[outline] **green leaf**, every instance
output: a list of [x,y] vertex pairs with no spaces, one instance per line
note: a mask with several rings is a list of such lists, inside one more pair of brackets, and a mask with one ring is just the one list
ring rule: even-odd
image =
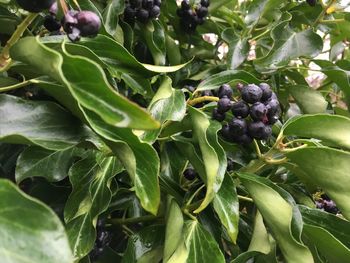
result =
[[[28,63],[43,73],[51,77],[65,85],[69,90],[78,103],[93,111],[101,117],[106,122],[119,127],[129,127],[141,129],[152,129],[157,128],[159,124],[151,118],[149,114],[136,105],[120,95],[109,85],[103,69],[97,64],[91,60],[81,56],[75,56],[68,54],[63,45],[63,55],[47,47],[40,43],[38,38],[28,37],[20,40],[11,50],[11,56],[15,59]],[[42,67],[46,63],[51,67]],[[83,79],[80,77],[84,75]]]
[[0,251],[1,261],[5,263],[22,263],[26,262],[45,263],[73,263],[73,259],[66,234],[64,228],[59,219],[50,208],[20,191],[14,184],[7,180],[0,179],[0,204],[1,208],[0,219],[0,225],[1,233],[0,237],[1,249]]
[[319,114],[313,115],[305,115],[296,117],[287,122],[284,126],[282,130],[284,135],[290,135],[303,137],[310,138],[314,138],[319,139],[332,144],[349,149],[350,149],[350,119],[346,117],[337,115]]
[[198,213],[204,210],[209,204],[213,199],[220,188],[224,179],[224,175],[226,170],[227,162],[226,156],[225,152],[221,146],[218,142],[217,132],[222,126],[217,122],[209,120],[206,114],[190,106],[189,111],[192,121],[193,126],[194,140],[198,143],[203,161],[204,166],[205,170],[205,174],[202,174],[205,183],[207,188],[206,195],[203,201],[200,206],[193,213]]
[[[163,257],[163,262],[176,262],[180,263],[181,262],[185,262],[187,257],[187,253],[184,249],[184,245],[183,232],[184,222],[183,215],[181,209],[174,199],[168,196],[166,219],[166,227],[164,248]],[[185,260],[180,261],[178,253],[185,258]],[[183,252],[181,251],[179,250],[184,250]]]
[[95,229],[97,217],[108,208],[112,195],[110,188],[110,184],[113,177],[118,173],[122,171],[120,164],[115,157],[103,158],[92,153],[86,158],[74,164],[69,171],[69,176],[73,189],[66,203],[64,213],[68,235],[75,259],[80,259],[89,253],[94,244],[96,236]]
[[185,221],[185,237],[186,247],[188,250],[188,257],[186,263],[198,263],[207,262],[224,263],[225,259],[217,243],[210,233],[205,230],[198,221]]
[[16,180],[18,183],[22,181],[27,178],[34,177],[43,177],[51,182],[60,181],[64,179],[68,175],[68,171],[73,162],[74,157],[78,155],[78,149],[74,148],[69,148],[65,150],[59,151],[51,151],[43,148],[32,146],[25,149],[18,158],[16,166]]
[[262,81],[258,79],[249,73],[244,71],[232,70],[227,70],[213,75],[206,79],[198,85],[197,89],[198,91],[205,90],[217,89],[220,85],[234,81],[242,81],[246,83],[253,83],[257,84],[261,82]]
[[215,196],[213,200],[213,205],[215,210],[219,217],[221,222],[226,229],[233,243],[236,243],[238,232],[239,210],[239,203],[235,184],[233,180],[230,176],[226,174],[223,182],[219,190]]
[[271,245],[269,239],[269,235],[263,221],[263,217],[259,211],[257,211],[255,217],[254,227],[254,231],[249,246],[248,251],[254,251],[259,252],[265,254],[267,254],[271,252]]
[[122,0],[109,0],[107,5],[105,9],[104,8],[103,17],[104,25],[106,30],[110,35],[115,36],[117,32],[118,24],[118,16],[123,13],[125,4],[126,3]]
[[303,113],[307,114],[324,113],[325,113],[327,109],[328,103],[322,95],[322,94],[317,91],[312,89],[309,87],[301,85],[296,85],[298,86],[292,86],[288,87],[288,90],[293,97]]
[[299,241],[300,237],[295,237],[292,232],[295,227],[302,227],[299,225],[294,226],[294,224],[301,224],[301,222],[296,222],[294,207],[281,196],[279,192],[283,190],[276,191],[277,186],[273,186],[267,179],[253,175],[240,173],[239,177],[245,187],[253,199],[264,219],[268,228],[269,228],[277,242],[287,262],[313,262],[312,256],[309,250]]
[[323,46],[323,42],[321,37],[315,33],[310,29],[303,31],[299,32],[295,32],[291,27],[288,21],[284,21],[275,27],[271,32],[271,36],[274,42],[269,53],[265,56],[254,61],[255,68],[260,72],[264,73],[268,73],[273,72],[283,67],[287,66],[290,60],[296,59],[302,57],[311,58],[317,56],[322,50]]
[[280,9],[280,5],[286,2],[282,0],[253,0],[249,5],[248,9],[247,14],[244,18],[247,25],[254,25],[258,23],[261,18],[270,13],[275,9]]
[[142,77],[132,76],[128,74],[124,73],[122,73],[121,77],[124,81],[133,91],[142,95],[146,97],[152,97],[154,94],[150,84],[150,81]]
[[30,144],[37,145],[50,150],[63,150],[74,146],[90,137],[94,136],[90,129],[75,118],[68,112],[53,102],[35,101],[24,100],[20,98],[8,95],[2,94],[0,96],[0,141],[5,142],[19,144]]
[[138,233],[131,236],[129,239],[127,248],[123,256],[122,263],[144,263],[159,262],[163,256],[162,251],[163,253],[164,233],[164,227],[159,225],[152,225],[143,229]]
[[344,216],[349,219],[350,217],[350,199],[348,185],[350,174],[349,176],[350,162],[349,163],[350,153],[343,151],[325,147],[309,147],[307,148],[301,149],[288,153],[287,157],[303,171],[305,175],[310,181],[319,186],[334,200]]
[[[172,80],[168,77],[164,77],[164,78],[157,92],[153,98],[149,106],[149,111],[154,119],[158,121],[162,124],[168,120],[176,121],[180,121],[184,118],[186,111],[186,107],[185,96],[181,90],[176,90],[172,88]],[[151,143],[155,141],[162,130],[160,129],[152,131],[146,131],[142,136],[143,140]]]

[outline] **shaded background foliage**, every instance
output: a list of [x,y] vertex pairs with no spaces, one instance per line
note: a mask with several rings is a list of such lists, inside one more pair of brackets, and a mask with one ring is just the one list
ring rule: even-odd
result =
[[[350,94],[349,31],[350,23],[347,2],[319,1],[313,7],[303,1],[255,0],[251,1],[217,0],[210,4],[208,19],[191,34],[183,33],[177,13],[178,3],[174,0],[163,0],[159,19],[131,25],[123,20],[124,0],[80,0],[67,2],[71,7],[94,11],[104,22],[96,38],[83,38],[78,42],[69,42],[64,35],[51,35],[43,27],[44,11],[34,17],[23,37],[15,40],[10,50],[10,60],[1,60],[0,83],[0,233],[0,256],[4,262],[186,262],[262,262],[350,262],[350,197],[349,193],[350,147],[350,115],[348,110]],[[201,98],[205,91],[214,90],[226,82],[233,87],[235,99],[239,96],[235,84],[269,82],[282,105],[282,116],[273,127],[273,135],[270,139],[244,146],[224,141],[219,135],[221,125],[210,117],[217,100],[212,97],[207,101]],[[0,0],[0,37],[2,49],[28,13],[18,8],[14,1]],[[182,172],[188,167],[193,167],[199,175],[192,181],[185,179]],[[316,208],[334,201],[337,208],[333,213]],[[320,78],[315,84],[308,76],[318,71]]]

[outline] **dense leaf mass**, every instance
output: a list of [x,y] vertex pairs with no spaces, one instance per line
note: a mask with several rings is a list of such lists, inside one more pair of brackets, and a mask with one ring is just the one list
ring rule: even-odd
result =
[[248,1],[210,0],[0,0],[0,263],[160,263],[275,263],[350,262],[350,81],[350,18],[348,1],[318,0],[254,0]]

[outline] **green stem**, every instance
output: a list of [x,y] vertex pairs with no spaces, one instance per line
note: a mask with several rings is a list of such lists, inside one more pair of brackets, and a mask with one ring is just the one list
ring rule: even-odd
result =
[[250,202],[254,202],[252,198],[247,197],[239,195],[238,194],[238,199],[241,200],[247,201]]
[[331,0],[323,9],[322,11],[314,22],[311,26],[313,27],[317,25],[323,18],[326,13],[328,8],[333,5],[336,1],[337,0]]
[[11,61],[9,54],[11,47],[20,39],[24,32],[31,23],[37,16],[39,14],[35,13],[30,13],[22,22],[17,28],[2,50],[0,56],[0,72],[2,72],[7,66]]
[[260,159],[262,155],[261,152],[260,148],[256,140],[254,139],[253,141],[257,155]]
[[125,225],[129,224],[133,224],[137,223],[153,221],[159,219],[163,218],[151,215],[147,215],[145,216],[138,217],[132,218],[124,218],[126,219],[121,218],[117,218],[108,220],[111,224]]
[[199,97],[188,101],[187,104],[191,106],[207,101],[219,101],[219,98],[218,97],[210,96],[201,96],[203,97]]
[[343,22],[347,21],[344,19],[340,19],[326,20],[321,19],[319,22],[320,23],[326,24],[330,24]]
[[34,83],[40,83],[34,79],[32,79],[30,80],[24,81],[20,83],[13,85],[5,87],[1,87],[0,89],[0,93],[3,92],[5,92],[13,90],[27,86]]

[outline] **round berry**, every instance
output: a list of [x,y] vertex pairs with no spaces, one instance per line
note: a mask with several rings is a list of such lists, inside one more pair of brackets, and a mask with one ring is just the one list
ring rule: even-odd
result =
[[224,139],[229,140],[230,140],[232,135],[231,132],[230,128],[228,124],[224,124],[226,125],[223,125],[220,131],[220,133],[223,137]]
[[186,85],[183,87],[192,93],[195,91],[195,87],[194,87],[190,85]]
[[202,91],[201,94],[203,96],[213,96],[213,94],[211,90],[204,90],[206,91]]
[[258,122],[253,122],[248,125],[248,133],[252,138],[260,140],[265,140],[271,136],[272,132],[272,130],[270,126],[266,125],[262,122],[260,121],[256,121]]
[[265,103],[267,109],[268,115],[276,115],[280,110],[280,106],[278,100],[274,99],[271,99],[266,102]]
[[246,118],[249,114],[249,105],[245,102],[242,100],[239,101],[234,103],[233,102],[232,108],[232,112],[234,116],[242,118]]
[[160,7],[156,5],[155,4],[151,10],[150,10],[149,14],[151,18],[157,18],[160,14]]
[[266,116],[267,112],[267,108],[266,107],[263,103],[259,102],[257,102],[253,104],[250,109],[250,114],[251,118],[255,121],[262,121]]
[[321,199],[317,201],[316,202],[316,208],[321,209],[325,208],[324,207],[324,204],[322,199]]
[[160,7],[161,5],[161,0],[154,0],[153,2],[155,3],[153,4]]
[[47,15],[44,20],[44,26],[47,30],[51,32],[56,31],[57,31],[61,28],[61,24],[57,19],[56,21],[55,17],[51,15]]
[[270,124],[268,125],[272,125],[274,124],[278,121],[279,117],[280,116],[276,115],[267,114],[267,121],[266,123]]
[[151,10],[149,9],[153,8],[154,5],[153,0],[143,0],[142,2],[142,6],[144,9]]
[[192,168],[187,168],[183,173],[183,174],[186,179],[191,181],[195,179],[197,175],[196,171]]
[[248,135],[247,134],[243,134],[243,135],[235,137],[235,141],[240,144],[244,145],[248,145],[252,143],[253,139]]
[[261,99],[262,95],[262,90],[257,85],[253,84],[249,84],[249,85],[243,87],[241,91],[242,97],[242,99],[248,103],[253,103],[257,102]]
[[42,11],[51,7],[55,1],[56,0],[30,0],[32,1],[24,0],[17,0],[17,4],[23,9],[29,12],[37,13]]
[[127,21],[133,21],[135,19],[136,11],[135,9],[130,6],[127,6],[124,11],[124,20]]
[[210,1],[208,0],[201,0],[200,4],[205,7],[209,7],[210,3]]
[[261,101],[266,101],[271,98],[272,94],[272,91],[270,86],[266,83],[260,83],[259,86],[262,91],[262,94]]
[[247,129],[247,124],[245,120],[243,119],[233,118],[229,123],[229,127],[232,135],[233,134],[235,136],[240,136],[246,133]]
[[233,93],[231,88],[228,84],[225,84],[221,85],[218,91],[218,96],[219,98],[223,98],[225,96],[229,98],[231,98]]
[[226,114],[224,113],[219,113],[217,109],[215,108],[213,111],[212,115],[213,119],[218,120],[216,121],[223,122],[221,121],[225,120]]
[[137,20],[142,23],[147,23],[149,18],[149,12],[145,9],[139,9],[136,14]]
[[80,31],[81,32],[81,36],[93,36],[97,35],[101,26],[101,21],[98,15],[95,13],[91,11],[81,11],[76,14],[76,18],[78,22],[77,27]]
[[141,7],[142,3],[142,0],[130,0],[129,2],[131,7],[133,8],[137,8]]
[[335,202],[332,200],[323,200],[323,207],[325,211],[330,213],[337,214],[339,210],[338,209],[336,206]]
[[207,8],[202,6],[203,7],[198,8],[196,11],[197,14],[199,18],[203,18],[207,16],[208,14],[208,10]]
[[232,102],[229,98],[225,97],[221,98],[218,102],[217,107],[219,113],[224,113],[230,110],[232,106]]
[[185,10],[189,10],[191,7],[189,0],[183,0],[181,3],[181,9]]

